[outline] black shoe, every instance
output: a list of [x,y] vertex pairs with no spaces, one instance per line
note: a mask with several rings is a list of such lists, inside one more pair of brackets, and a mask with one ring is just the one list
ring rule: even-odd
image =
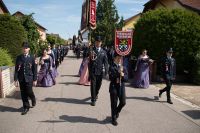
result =
[[115,120],[112,120],[112,125],[117,126],[118,124],[119,123]]
[[119,113],[117,113],[116,116],[116,118],[119,118]]
[[167,100],[167,103],[172,104],[174,103],[170,100]]
[[36,105],[36,102],[32,102],[32,107],[33,109]]
[[97,104],[95,102],[91,102],[91,106],[95,106]]
[[162,93],[160,89],[159,92],[159,98],[161,98]]
[[21,114],[22,115],[26,115],[29,110],[29,108],[25,108],[25,110],[24,108]]

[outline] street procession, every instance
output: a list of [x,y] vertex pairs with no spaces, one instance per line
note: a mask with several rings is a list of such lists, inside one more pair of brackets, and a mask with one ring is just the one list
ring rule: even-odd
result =
[[0,120],[0,133],[94,133],[169,133],[200,133],[200,127],[200,16],[200,0],[82,0],[72,1],[58,0],[40,1],[0,0]]

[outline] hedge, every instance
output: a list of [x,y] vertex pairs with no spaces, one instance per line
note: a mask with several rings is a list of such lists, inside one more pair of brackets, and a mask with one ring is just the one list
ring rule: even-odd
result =
[[177,70],[178,74],[182,74],[186,71],[188,71],[193,81],[197,78],[195,74],[200,70],[200,63],[198,67],[195,59],[197,54],[200,50],[200,16],[193,12],[188,11],[181,9],[160,9],[154,10],[143,14],[141,18],[135,26],[135,30],[133,40],[134,41],[133,52],[134,57],[139,55],[142,49],[147,49],[149,54],[153,59],[158,60],[164,55],[167,48],[173,47],[175,52],[174,55],[177,61]]
[[0,47],[7,50],[14,60],[18,54],[21,53],[21,47],[22,43],[26,40],[26,36],[27,36],[25,31],[23,27],[20,22],[13,17],[9,15],[0,15]]
[[11,57],[8,53],[8,51],[1,48],[0,49],[0,66],[12,66],[13,64],[12,58]]

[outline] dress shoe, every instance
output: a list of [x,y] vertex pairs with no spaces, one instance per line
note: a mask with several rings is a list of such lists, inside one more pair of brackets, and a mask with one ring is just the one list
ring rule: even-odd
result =
[[29,110],[29,108],[25,108],[25,110],[24,108],[21,114],[22,115],[26,115]]
[[91,102],[91,106],[95,106],[97,104],[95,102]]
[[167,100],[167,103],[172,104],[174,103],[170,100]]
[[117,113],[116,116],[116,118],[119,118],[119,113]]
[[36,105],[36,102],[32,102],[32,107],[33,109]]
[[160,89],[159,92],[159,98],[161,98],[162,93]]
[[115,120],[112,120],[112,125],[117,126],[118,124],[119,123]]

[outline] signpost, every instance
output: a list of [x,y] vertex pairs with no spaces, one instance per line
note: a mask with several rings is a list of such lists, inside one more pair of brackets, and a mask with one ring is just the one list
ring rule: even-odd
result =
[[115,49],[118,54],[122,56],[126,56],[127,55],[131,52],[132,46],[132,40],[133,32],[131,31],[116,31],[115,36]]

